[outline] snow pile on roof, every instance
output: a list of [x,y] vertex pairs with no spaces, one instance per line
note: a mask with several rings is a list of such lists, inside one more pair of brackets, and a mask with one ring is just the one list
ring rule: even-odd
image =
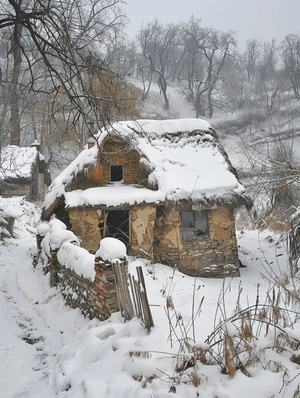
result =
[[[211,201],[221,197],[243,195],[245,190],[238,180],[225,152],[219,143],[215,133],[208,122],[198,119],[180,119],[176,120],[144,120],[119,122],[100,132],[97,138],[99,143],[92,148],[84,150],[60,175],[52,184],[46,197],[45,204],[46,210],[58,196],[65,196],[67,206],[72,207],[84,205],[118,205],[126,203],[156,202],[165,200],[176,201],[187,199],[191,199],[195,202]],[[77,173],[96,161],[97,150],[108,136],[115,136],[124,138],[129,144],[132,149],[136,149],[141,155],[141,160],[146,166],[149,171],[148,183],[152,186],[158,186],[157,192],[146,188],[129,187],[121,188],[117,183],[112,187],[102,187],[76,191],[65,193],[65,187]]]
[[32,168],[36,161],[37,155],[37,151],[35,147],[20,147],[11,145],[5,147],[1,149],[0,170],[0,180],[13,180],[21,178],[26,179],[30,178],[32,173]]
[[89,188],[85,190],[76,190],[65,193],[65,202],[67,207],[75,207],[82,206],[87,204],[93,206],[97,205],[116,206],[122,204],[128,204],[130,205],[143,202],[148,203],[153,203],[164,200],[164,195],[160,190],[154,191],[146,188],[124,185],[119,183],[115,183],[105,187],[101,187]]

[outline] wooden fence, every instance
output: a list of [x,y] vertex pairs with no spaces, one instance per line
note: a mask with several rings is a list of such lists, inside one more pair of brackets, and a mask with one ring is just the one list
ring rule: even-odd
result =
[[137,279],[128,272],[126,261],[117,261],[112,263],[112,267],[115,279],[115,284],[119,308],[125,319],[129,320],[136,316],[137,317],[142,320],[147,330],[150,331],[154,324],[151,312],[149,305],[143,272],[141,266],[137,266]]

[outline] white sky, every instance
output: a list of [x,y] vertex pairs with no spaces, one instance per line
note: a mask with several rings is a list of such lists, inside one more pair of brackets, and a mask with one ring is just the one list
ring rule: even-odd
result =
[[248,39],[258,39],[262,41],[267,41],[275,38],[280,42],[288,33],[295,33],[300,34],[300,0],[126,0],[127,5],[125,8],[127,16],[131,22],[128,27],[129,36],[136,34],[143,22],[153,21],[155,17],[164,24],[172,22],[187,21],[191,15],[201,19],[203,26],[208,26],[224,31],[233,30],[237,33],[240,46],[244,45]]

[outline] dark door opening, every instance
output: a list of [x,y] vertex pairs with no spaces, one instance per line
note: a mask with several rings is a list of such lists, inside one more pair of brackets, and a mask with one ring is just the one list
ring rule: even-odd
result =
[[106,230],[105,237],[113,237],[122,241],[128,248],[129,240],[129,210],[113,210],[111,211],[107,211],[106,216]]

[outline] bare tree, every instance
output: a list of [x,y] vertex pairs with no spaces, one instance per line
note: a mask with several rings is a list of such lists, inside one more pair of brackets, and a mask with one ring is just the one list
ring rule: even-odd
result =
[[262,46],[260,42],[254,39],[252,40],[248,40],[244,54],[244,63],[243,61],[247,74],[249,84],[250,83],[252,83],[259,64],[259,59],[261,54]]
[[[111,73],[109,61],[107,57],[107,48],[112,46],[112,37],[116,36],[119,28],[123,25],[122,15],[120,10],[121,0],[2,0],[0,7],[0,31],[8,31],[10,35],[11,48],[8,56],[12,55],[13,62],[10,86],[11,143],[20,143],[19,105],[21,94],[26,93],[43,93],[52,97],[52,104],[55,109],[56,99],[63,96],[65,101],[72,110],[69,121],[71,127],[80,121],[86,127],[91,119],[100,126],[107,122],[111,115],[107,115],[108,104],[122,108],[122,104],[118,105],[115,94],[107,89],[104,96],[96,96],[91,89],[88,70],[97,70],[102,79],[104,85]],[[21,73],[24,73],[25,78],[20,79]]]
[[200,21],[192,17],[188,24],[182,25],[182,39],[184,47],[184,58],[186,61],[186,76],[183,80],[187,97],[194,105],[197,117],[202,116],[212,117],[214,112],[213,99],[213,95],[217,88],[217,84],[222,80],[222,75],[227,59],[235,56],[236,42],[235,35],[231,32],[224,33],[208,28],[201,27]]
[[274,38],[271,42],[264,43],[261,57],[257,82],[257,93],[261,99],[260,103],[262,103],[267,115],[271,115],[280,110],[285,104],[285,96],[284,94],[288,86],[287,81],[287,77],[279,65],[279,58],[278,47]]
[[157,82],[160,90],[164,98],[165,105],[165,109],[169,110],[169,100],[167,92],[167,88],[168,86],[167,81],[169,77],[169,66],[172,62],[172,54],[176,43],[177,29],[176,25],[170,24],[165,27],[156,19],[154,21],[149,23],[140,30],[139,37],[139,45],[140,45],[143,57],[147,60],[147,64],[143,66],[148,68],[150,72],[150,80],[152,80],[153,74],[157,74]]
[[282,43],[281,48],[281,56],[284,63],[284,69],[290,81],[292,89],[296,98],[299,99],[300,97],[300,36],[295,34],[289,34]]

